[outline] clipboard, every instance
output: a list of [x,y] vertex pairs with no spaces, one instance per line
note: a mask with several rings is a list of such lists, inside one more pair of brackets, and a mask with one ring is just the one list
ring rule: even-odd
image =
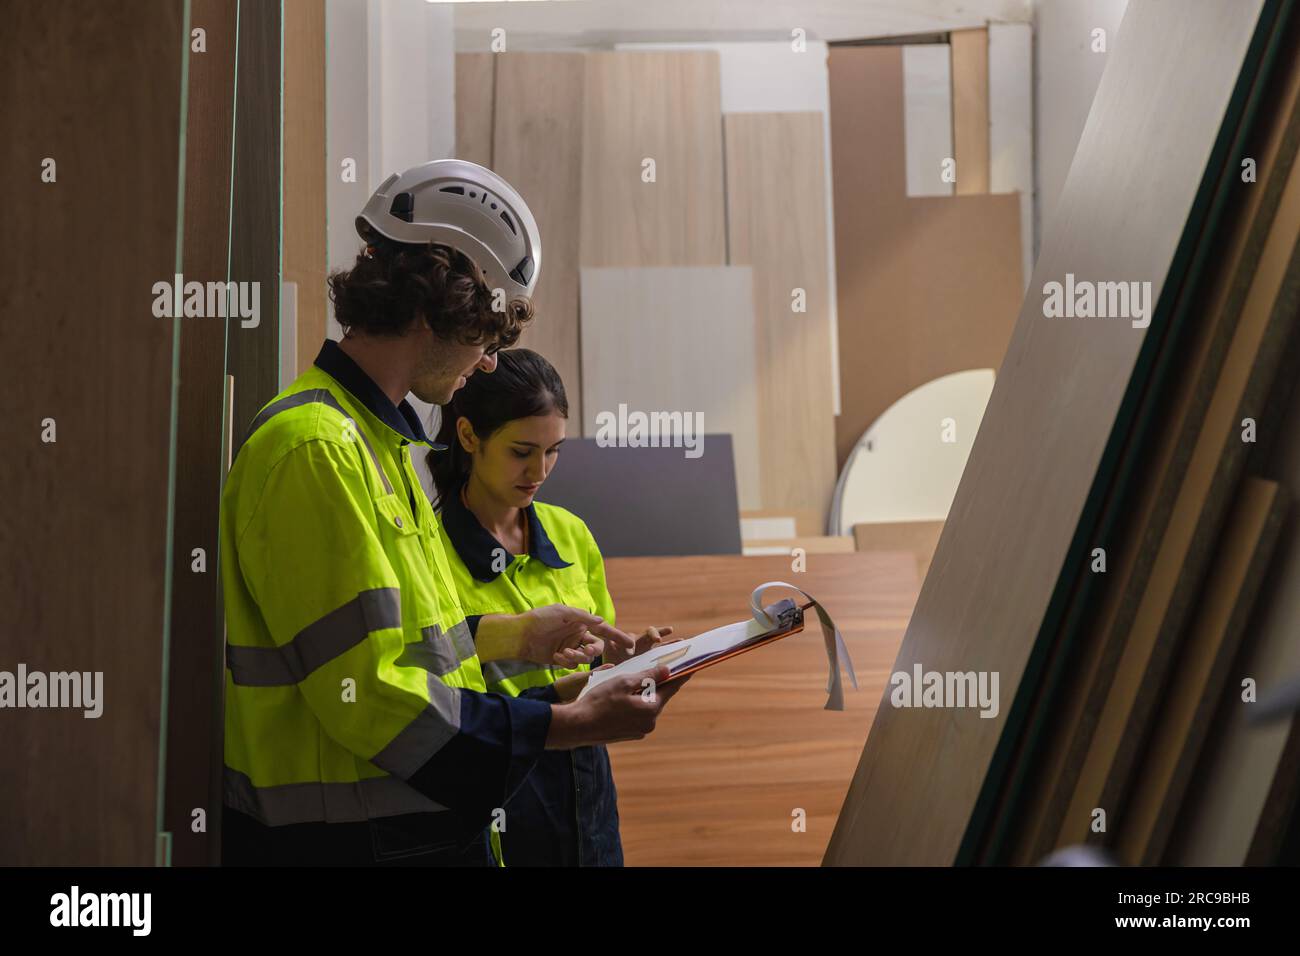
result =
[[645,668],[667,664],[669,668],[669,675],[665,683],[687,676],[804,630],[804,612],[812,608],[812,603],[798,605],[791,599],[786,599],[764,610],[776,620],[776,626],[771,630],[752,637],[739,644],[714,651],[703,651],[694,654],[690,645],[698,638],[688,638],[662,645],[661,648],[676,649],[644,663]]
[[[660,645],[608,669],[594,671],[579,695],[579,699],[596,686],[616,677],[642,672],[664,665],[670,670],[666,681],[673,681],[759,648],[804,630],[807,611],[814,611],[822,626],[829,669],[827,710],[843,710],[843,699],[840,677],[841,664],[847,672],[851,684],[856,689],[856,677],[840,632],[822,606],[810,595],[795,586],[780,582],[770,582],[756,587],[750,597],[751,618],[688,638]],[[763,608],[759,600],[765,589],[783,587],[797,592],[808,601],[801,604],[789,598]]]

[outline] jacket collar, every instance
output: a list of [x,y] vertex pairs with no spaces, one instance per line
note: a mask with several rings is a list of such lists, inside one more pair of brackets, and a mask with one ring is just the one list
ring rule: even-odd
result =
[[444,450],[447,446],[432,441],[427,435],[417,413],[406,399],[395,407],[389,398],[355,361],[340,348],[337,342],[328,339],[323,343],[314,364],[333,378],[377,418],[407,441],[425,444],[436,450]]
[[[494,581],[500,575],[492,566],[495,549],[504,549],[498,540],[483,527],[476,517],[462,502],[458,490],[440,502],[444,529],[455,550],[475,579],[484,582]],[[525,509],[529,528],[529,555],[552,569],[561,569],[572,565],[559,555],[544,528],[532,504]]]

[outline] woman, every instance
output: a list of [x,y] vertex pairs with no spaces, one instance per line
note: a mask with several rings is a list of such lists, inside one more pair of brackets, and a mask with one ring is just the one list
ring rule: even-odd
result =
[[[448,558],[463,609],[472,626],[481,615],[520,612],[551,604],[566,604],[598,615],[611,625],[616,621],[599,549],[584,522],[564,508],[533,501],[555,462],[564,438],[568,407],[562,380],[548,361],[529,349],[498,352],[498,366],[492,374],[474,375],[443,409],[437,441],[448,448],[427,456],[436,491],[435,507],[448,540]],[[606,747],[596,746],[567,751],[547,751],[507,803],[500,837],[507,866],[623,865],[615,788]],[[489,691],[559,702],[573,701],[587,680],[589,665],[572,670],[503,659],[482,665]],[[620,632],[605,644],[604,663],[615,664],[658,643],[672,628],[650,628],[637,638]]]

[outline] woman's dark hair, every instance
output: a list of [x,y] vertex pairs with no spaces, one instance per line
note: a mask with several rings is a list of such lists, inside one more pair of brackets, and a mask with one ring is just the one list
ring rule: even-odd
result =
[[352,269],[335,271],[327,278],[337,320],[344,329],[356,329],[368,334],[395,335],[405,332],[413,319],[420,318],[441,338],[467,345],[512,346],[533,316],[533,306],[528,298],[518,297],[510,301],[504,311],[493,311],[493,293],[479,267],[465,254],[445,244],[403,244],[380,239],[361,250]]
[[461,416],[469,421],[476,436],[484,441],[509,422],[519,419],[555,413],[567,419],[568,407],[563,382],[553,366],[539,354],[526,348],[498,352],[496,369],[492,373],[476,372],[468,378],[467,384],[455,393],[449,403],[441,407],[441,422],[435,441],[448,446],[446,450],[429,452],[426,459],[432,475],[436,494],[434,506],[439,509],[450,496],[457,494],[470,473],[471,456],[461,445],[455,429]]

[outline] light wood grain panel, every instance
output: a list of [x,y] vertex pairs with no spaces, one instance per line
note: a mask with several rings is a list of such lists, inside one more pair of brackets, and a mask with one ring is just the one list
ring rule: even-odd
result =
[[[733,113],[725,117],[728,228],[731,263],[753,267],[758,381],[758,415],[762,424],[760,453],[764,463],[759,487],[763,508],[805,508],[826,515],[835,480],[833,395],[824,371],[831,363],[831,336],[827,277],[824,209],[820,202],[808,202],[806,196],[821,196],[825,188],[822,113]],[[794,311],[795,289],[804,290],[804,311]]]
[[582,344],[584,431],[596,436],[602,413],[618,417],[620,404],[630,411],[702,414],[704,430],[732,434],[739,507],[757,507],[765,468],[758,416],[760,387],[753,336],[755,320],[752,271],[744,266],[581,270],[583,327]]
[[456,141],[455,152],[457,158],[464,159],[492,169],[493,162],[494,102],[497,53],[458,53],[455,58]]
[[[32,671],[101,673],[101,714],[90,720],[81,708],[4,709],[0,751],[0,859],[8,866],[149,866],[155,862],[160,736],[173,346],[174,320],[153,315],[153,284],[172,281],[178,265],[177,205],[184,9],[180,1],[108,5],[90,0],[52,4],[7,4],[0,39],[0,197],[7,223],[0,237],[6,284],[0,299],[0,370],[8,384],[0,426],[5,497],[0,537],[6,568],[0,576],[0,604],[5,610],[2,669],[13,673],[21,662]],[[54,160],[54,182],[42,182],[46,159]],[[55,441],[42,440],[52,418]]]
[[[1082,557],[1070,548],[1147,331],[1124,323],[1046,321],[1037,296],[1025,303],[896,666],[941,671],[996,671],[1006,692],[997,718],[981,718],[976,710],[879,710],[827,854],[828,864],[952,864],[1015,701],[1009,699],[1028,665],[1063,566]],[[1133,0],[1124,19],[1127,43],[1113,51],[1062,197],[1062,227],[1046,235],[1031,289],[1069,272],[1092,281],[1131,276],[1152,283],[1152,300],[1159,302],[1189,213],[1194,207],[1261,5],[1206,4],[1173,23],[1157,4]],[[1158,75],[1168,93],[1135,99],[1130,92]],[[1130,152],[1138,142],[1152,162],[1133,165]],[[836,100],[836,51],[832,51],[832,99]]]
[[518,343],[541,353],[554,365],[565,383],[569,406],[568,435],[583,435],[582,393],[579,334],[579,224],[581,204],[582,121],[585,65],[583,54],[507,53],[497,55],[493,160],[493,168],[523,196],[536,219],[543,239],[542,267],[533,299],[538,314]]
[[[806,572],[792,574],[789,557],[619,558],[605,562],[620,628],[639,630],[650,625],[671,624],[682,637],[746,618],[749,591],[763,581],[787,579],[822,601],[840,627],[856,667],[860,690],[846,688],[844,712],[824,711],[827,667],[819,628],[814,621],[805,632],[697,674],[672,702],[649,738],[612,747],[625,856],[628,865],[816,865],[824,849],[857,752],[888,681],[894,656],[917,589],[912,555],[899,553],[809,555]],[[807,812],[806,833],[792,830],[792,810]]]
[[944,525],[942,521],[862,523],[853,525],[853,535],[857,551],[883,551],[906,550],[912,552],[917,560],[919,579],[923,581],[927,574]]
[[958,195],[983,194],[989,191],[990,174],[989,157],[989,104],[988,33],[986,29],[954,31],[951,35],[952,66],[953,140],[957,171],[955,191]]
[[[583,142],[580,262],[584,266],[721,265],[727,263],[726,252],[719,62],[715,51],[694,52],[600,52],[587,54]],[[654,159],[656,181],[643,182],[643,160]]]
[[1153,724],[1140,777],[1135,781],[1134,792],[1113,822],[1120,828],[1115,849],[1121,861],[1130,865],[1158,865],[1215,708],[1221,700],[1228,666],[1234,656],[1280,528],[1285,500],[1277,483],[1250,478],[1243,482],[1206,579],[1204,598],[1178,655],[1165,698]]
[[296,283],[296,374],[310,367],[326,334],[327,295],[326,174],[326,53],[325,0],[294,0],[284,4],[283,85],[283,281]]
[[851,553],[855,550],[853,537],[846,535],[820,535],[779,538],[759,538],[744,541],[742,546],[744,554],[751,555],[779,554],[792,556],[796,548],[807,554],[842,553]]

